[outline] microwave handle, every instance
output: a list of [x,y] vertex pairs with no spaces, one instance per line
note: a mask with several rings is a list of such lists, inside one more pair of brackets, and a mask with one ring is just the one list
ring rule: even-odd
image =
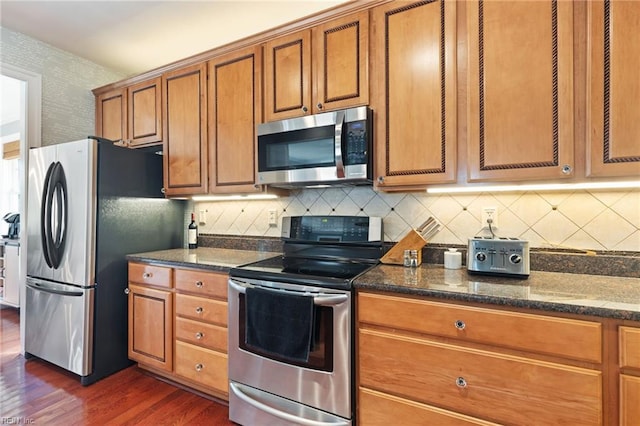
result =
[[345,112],[341,110],[336,112],[335,137],[335,160],[336,166],[337,178],[345,178],[345,168],[344,168],[342,135],[345,116]]

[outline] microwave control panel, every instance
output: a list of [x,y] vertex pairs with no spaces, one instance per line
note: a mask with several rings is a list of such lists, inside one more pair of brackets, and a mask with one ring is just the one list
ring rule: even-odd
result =
[[357,121],[345,123],[345,129],[346,133],[345,144],[346,151],[344,161],[345,165],[368,164],[369,138],[366,119],[361,121]]

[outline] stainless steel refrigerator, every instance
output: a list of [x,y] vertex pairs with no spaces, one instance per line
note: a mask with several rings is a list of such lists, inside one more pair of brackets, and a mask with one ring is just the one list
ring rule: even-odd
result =
[[82,384],[87,385],[130,365],[127,355],[127,267],[126,254],[154,250],[183,247],[184,202],[164,199],[162,192],[162,157],[157,154],[115,146],[109,142],[87,139],[32,149],[29,154],[27,233],[27,276],[25,308],[25,351],[28,358],[35,356],[79,375]]

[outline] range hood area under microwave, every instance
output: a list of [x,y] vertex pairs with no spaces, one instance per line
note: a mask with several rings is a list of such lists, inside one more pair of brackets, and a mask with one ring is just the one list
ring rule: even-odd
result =
[[365,106],[340,110],[261,124],[257,125],[258,141],[258,183],[275,187],[286,188],[314,187],[342,185],[372,185],[372,110]]

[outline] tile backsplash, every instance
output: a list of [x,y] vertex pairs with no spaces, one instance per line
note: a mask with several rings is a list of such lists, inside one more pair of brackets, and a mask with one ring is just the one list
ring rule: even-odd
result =
[[[481,212],[484,207],[496,207],[498,211],[498,226],[494,234],[504,237],[517,237],[528,240],[533,248],[564,248],[582,250],[630,251],[640,252],[640,194],[638,190],[550,192],[456,194],[398,193],[379,193],[368,187],[308,189],[291,192],[289,196],[271,200],[255,200],[193,203],[197,218],[200,211],[205,211],[206,222],[199,225],[199,233],[207,234],[280,237],[280,217],[298,215],[362,215],[383,217],[385,241],[392,242],[398,241],[412,228],[416,227],[428,217],[433,216],[443,225],[443,229],[432,239],[432,243],[454,245],[467,245],[467,238],[477,235],[488,235],[488,231],[481,229]],[[268,220],[269,210],[277,210],[278,226],[270,226]]]

